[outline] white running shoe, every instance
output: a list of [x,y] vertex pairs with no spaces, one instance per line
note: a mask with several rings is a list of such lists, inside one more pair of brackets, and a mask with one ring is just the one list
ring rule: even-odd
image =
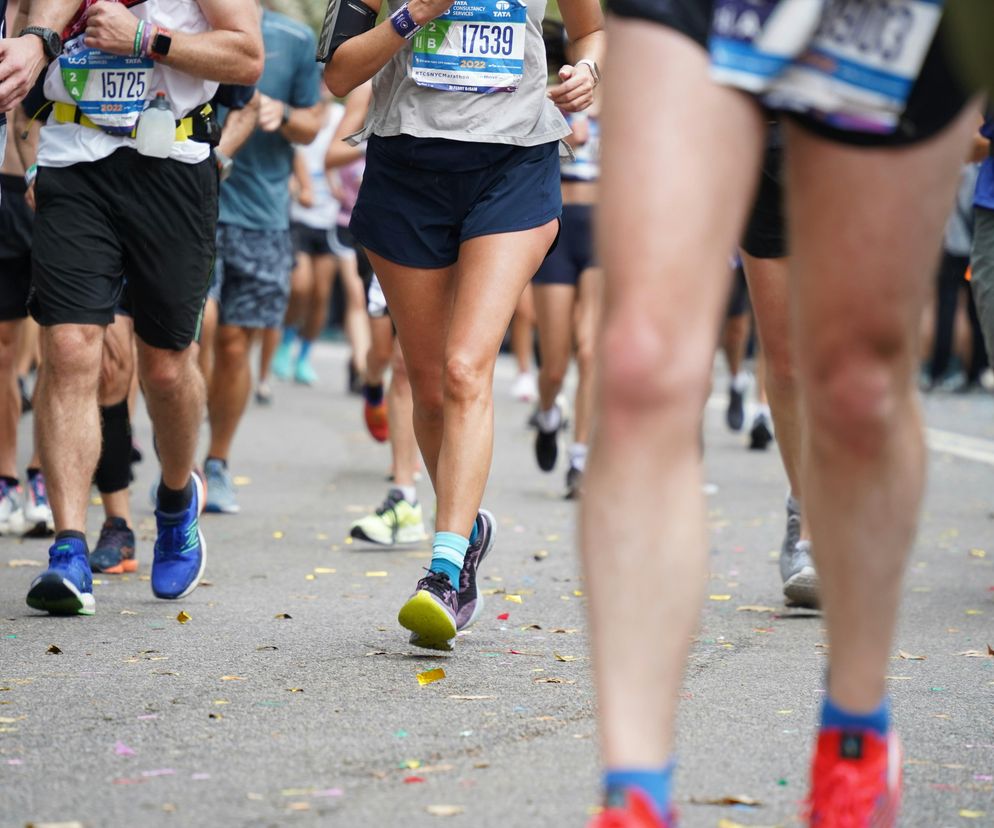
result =
[[520,402],[531,403],[536,401],[538,397],[538,389],[536,377],[532,372],[521,372],[516,377],[511,387],[511,397]]

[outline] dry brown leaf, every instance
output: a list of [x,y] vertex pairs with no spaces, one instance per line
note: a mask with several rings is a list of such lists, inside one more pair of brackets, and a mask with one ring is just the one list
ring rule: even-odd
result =
[[690,801],[694,804],[703,805],[732,806],[736,805],[752,807],[761,807],[763,802],[751,797],[743,795],[730,795],[719,797],[710,798],[698,797],[691,797]]
[[47,654],[62,654],[63,651],[56,645],[52,644],[47,650]]
[[745,605],[737,607],[737,612],[772,613],[778,611],[775,607],[759,605]]
[[533,679],[534,683],[563,684],[575,684],[575,680],[570,680],[557,677],[540,677]]
[[288,620],[293,619],[291,615],[287,613],[279,613],[274,616],[275,619],[281,619]]
[[578,656],[568,655],[562,655],[558,653],[554,653],[555,659],[560,662],[566,662],[566,663],[574,661],[578,659]]
[[907,660],[922,661],[926,660],[926,656],[920,655],[915,655],[911,654],[906,651],[899,649],[898,656],[900,659]]

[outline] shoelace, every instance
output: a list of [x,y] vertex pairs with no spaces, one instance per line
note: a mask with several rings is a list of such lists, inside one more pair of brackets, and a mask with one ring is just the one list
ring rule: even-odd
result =
[[807,804],[807,819],[817,818],[816,828],[849,828],[866,825],[866,819],[874,814],[880,793],[879,789],[872,787],[870,781],[878,769],[882,777],[886,770],[875,763],[872,769],[867,769],[854,762],[837,762],[824,779],[820,779],[816,791],[812,792]]
[[126,546],[131,546],[133,542],[131,531],[125,527],[115,526],[106,527],[102,530],[98,543],[99,547],[110,546],[120,549]]
[[419,581],[418,588],[429,592],[439,598],[445,600],[447,592],[451,590],[452,586],[447,575],[441,572],[434,572],[429,570],[426,576]]
[[162,522],[161,529],[162,533],[156,543],[155,549],[160,559],[178,559],[183,557],[195,547],[199,541],[198,523],[196,519],[186,523],[185,515],[175,520],[168,519]]

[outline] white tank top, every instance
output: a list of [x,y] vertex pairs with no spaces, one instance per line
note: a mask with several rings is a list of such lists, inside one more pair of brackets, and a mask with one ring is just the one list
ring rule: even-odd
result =
[[[99,129],[59,123],[52,116],[40,132],[38,166],[64,167],[78,162],[95,161],[108,156],[121,147],[136,147],[134,139],[109,134]],[[155,62],[151,75],[151,80],[146,98],[151,100],[159,91],[164,92],[178,121],[213,98],[218,86],[217,82],[200,79]],[[196,0],[147,0],[130,8],[130,12],[138,18],[175,32],[195,34],[211,29]],[[69,93],[64,82],[59,59],[49,66],[44,88],[48,100],[71,104],[77,103]],[[174,143],[170,158],[186,163],[197,163],[209,157],[210,148],[206,144],[190,141]]]

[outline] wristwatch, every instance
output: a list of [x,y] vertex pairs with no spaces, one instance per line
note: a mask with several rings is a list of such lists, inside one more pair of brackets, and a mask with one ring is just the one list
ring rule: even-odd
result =
[[284,126],[288,124],[291,118],[293,110],[289,104],[283,102],[283,109],[281,119],[281,126]]
[[166,57],[169,53],[172,41],[171,33],[167,30],[157,27],[156,32],[150,43],[148,51],[150,57],[157,60]]
[[595,61],[589,58],[584,58],[576,62],[575,66],[586,65],[589,69],[593,77],[595,87],[600,83],[601,77],[599,70]]
[[35,26],[28,26],[21,30],[19,36],[23,36],[27,34],[38,36],[42,41],[45,54],[48,61],[54,60],[61,54],[62,48],[62,40],[59,34],[51,29]]

